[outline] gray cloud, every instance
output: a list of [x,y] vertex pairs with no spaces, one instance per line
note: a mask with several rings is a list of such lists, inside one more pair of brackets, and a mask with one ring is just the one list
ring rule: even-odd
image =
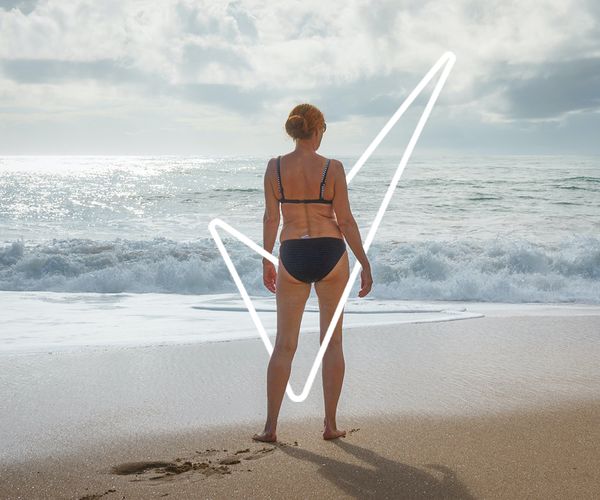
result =
[[[245,89],[233,84],[188,83],[184,84],[170,84],[158,75],[146,74],[136,69],[123,66],[116,61],[107,59],[92,61],[74,61],[35,59],[0,60],[0,69],[6,77],[20,83],[43,83],[87,79],[120,83],[138,83],[151,93],[174,97],[197,103],[205,103],[244,113],[255,113],[289,94],[283,89],[265,88]],[[395,72],[387,75],[363,76],[353,81],[336,85],[324,85],[309,93],[313,94],[310,101],[328,110],[327,116],[330,121],[341,121],[352,116],[390,116],[397,108],[420,79],[407,73]],[[205,47],[189,44],[184,48],[182,61],[185,73],[192,75],[195,70],[215,61],[228,66],[251,70],[250,66],[242,56],[226,48]],[[420,107],[420,103],[416,102],[412,107]]]
[[114,60],[106,59],[91,61],[76,61],[45,59],[14,59],[0,61],[0,68],[4,76],[17,82],[24,83],[35,83],[58,82],[80,79],[89,79],[121,82],[142,80],[143,76],[138,70],[122,66]]
[[38,3],[38,0],[3,0],[0,3],[0,9],[7,11],[15,8],[19,10],[26,15],[30,14],[36,7]]
[[220,25],[218,19],[208,16],[202,14],[197,8],[189,6],[184,3],[178,3],[175,7],[175,11],[181,23],[182,27],[185,32],[197,35],[216,34],[220,34]]
[[367,32],[370,36],[375,37],[389,36],[393,32],[397,18],[403,10],[402,6],[395,2],[371,2],[359,6],[359,17],[364,24]]
[[[169,97],[175,97],[195,103],[204,103],[243,113],[255,113],[261,110],[269,100],[280,97],[283,93],[263,88],[245,89],[233,84],[215,84],[203,83],[171,84],[160,76],[147,74],[136,69],[122,66],[114,60],[75,61],[34,59],[0,60],[0,70],[4,76],[18,83],[52,83],[86,79],[119,83],[137,83],[147,94],[154,95],[159,94]],[[195,48],[194,56],[187,62],[194,65],[211,61],[220,50]],[[247,66],[244,61],[237,58],[232,52],[222,51],[221,61],[230,57],[229,63]]]
[[600,109],[600,58],[586,58],[557,62],[548,62],[540,65],[532,71],[532,66],[528,66],[528,71],[534,75],[520,79],[509,79],[499,76],[496,82],[497,86],[503,88],[509,106],[507,113],[510,118],[523,119],[533,119],[556,118],[570,111],[579,111]]
[[[368,77],[364,76],[351,82],[338,85],[329,85],[320,87],[315,101],[323,103],[324,108],[328,109],[327,118],[332,121],[342,121],[347,118],[358,115],[368,117],[391,116],[418,83],[421,77],[398,72]],[[416,109],[421,106],[420,102],[423,98],[420,95],[411,107]],[[427,88],[422,93],[429,96]]]
[[244,9],[240,1],[233,1],[228,4],[227,9],[227,13],[233,17],[241,34],[254,41],[257,38],[258,34],[255,24],[253,20]]
[[243,89],[235,85],[229,84],[196,84],[183,84],[166,87],[165,92],[174,93],[187,100],[197,103],[204,103],[217,106],[251,116],[259,113],[265,106],[268,101],[277,97],[277,93],[262,88],[250,89]]

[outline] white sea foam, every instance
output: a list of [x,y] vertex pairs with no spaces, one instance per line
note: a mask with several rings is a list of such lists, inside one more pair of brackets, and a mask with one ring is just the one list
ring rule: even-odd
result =
[[[378,299],[491,301],[500,302],[567,302],[600,303],[600,238],[574,236],[557,244],[551,245],[498,238],[486,241],[461,239],[452,241],[424,241],[375,243],[370,251],[375,283],[371,296]],[[66,239],[31,245],[19,240],[0,248],[0,290],[76,292],[213,294],[235,292],[235,286],[212,241],[206,238],[195,242],[179,242],[163,238],[156,238],[150,241]],[[256,295],[269,295],[262,283],[262,269],[258,255],[249,255],[238,242],[229,241],[233,258],[248,291]]]

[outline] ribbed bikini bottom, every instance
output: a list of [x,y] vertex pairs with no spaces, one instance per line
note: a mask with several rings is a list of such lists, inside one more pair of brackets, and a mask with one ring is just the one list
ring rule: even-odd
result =
[[280,259],[288,273],[298,280],[308,283],[319,281],[329,274],[343,255],[346,250],[346,244],[343,238],[331,237],[316,237],[312,238],[289,239],[281,242],[279,250]]

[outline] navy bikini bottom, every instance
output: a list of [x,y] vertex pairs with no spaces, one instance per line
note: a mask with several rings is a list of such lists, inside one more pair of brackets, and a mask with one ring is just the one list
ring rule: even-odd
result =
[[280,259],[288,273],[298,280],[308,283],[319,281],[329,274],[343,255],[346,250],[346,244],[343,238],[332,237],[317,237],[313,238],[290,239],[282,241],[280,245],[279,252]]

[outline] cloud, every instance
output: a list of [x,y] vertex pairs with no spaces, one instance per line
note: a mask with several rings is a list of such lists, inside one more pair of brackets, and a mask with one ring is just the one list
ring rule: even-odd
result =
[[600,110],[600,57],[582,58],[565,61],[551,62],[540,65],[533,70],[534,75],[524,79],[498,80],[505,88],[504,95],[507,105],[506,114],[513,119],[539,119],[560,118],[566,113],[584,111]]
[[229,2],[227,9],[227,13],[234,18],[239,31],[243,36],[247,37],[251,40],[256,40],[258,36],[258,32],[254,20],[253,16],[246,11],[243,5],[240,1]]
[[203,103],[212,106],[225,108],[243,115],[248,119],[254,114],[263,109],[270,98],[273,98],[273,94],[262,88],[247,90],[234,85],[222,84],[203,84],[193,83],[191,84],[182,84],[173,86],[169,93],[175,92],[184,99],[198,103]]
[[77,61],[42,59],[16,59],[0,61],[0,66],[3,76],[17,82],[31,84],[36,83],[60,82],[78,80],[88,80],[122,82],[143,80],[143,75],[138,70],[121,66],[117,61],[109,59],[102,59],[91,61]]
[[530,124],[543,121],[566,121],[571,114],[597,110],[600,66],[600,8],[595,0],[531,0],[522,3],[503,0],[416,1],[412,0],[281,1],[267,4],[258,0],[222,2],[191,0],[105,0],[101,2],[48,0],[3,1],[0,16],[0,112],[8,127],[13,119],[23,123],[58,109],[80,109],[81,126],[85,126],[85,115],[113,113],[116,121],[161,105],[177,109],[175,120],[196,124],[205,116],[214,130],[219,109],[226,124],[234,115],[241,124],[250,117],[264,124],[287,113],[293,104],[309,100],[323,109],[329,121],[355,131],[364,123],[389,117],[439,56],[448,48],[457,54],[457,63],[435,109],[440,123],[450,124],[463,115],[493,134],[495,124]]
[[[394,73],[369,76],[361,76],[351,82],[326,84],[315,90],[312,99],[324,111],[328,120],[341,122],[354,116],[375,117],[389,117],[394,113],[408,94],[417,84],[424,75],[417,76],[406,73]],[[420,106],[416,102],[413,106]]]
[[27,15],[31,13],[37,6],[38,0],[3,0],[0,4],[0,9],[8,11],[12,9],[16,9],[20,10],[23,14]]
[[219,68],[223,69],[227,74],[249,72],[253,69],[246,56],[242,51],[238,51],[231,47],[227,46],[206,46],[195,43],[187,43],[182,48],[182,52],[179,75],[183,75],[187,78],[197,82],[204,70],[214,71]]

